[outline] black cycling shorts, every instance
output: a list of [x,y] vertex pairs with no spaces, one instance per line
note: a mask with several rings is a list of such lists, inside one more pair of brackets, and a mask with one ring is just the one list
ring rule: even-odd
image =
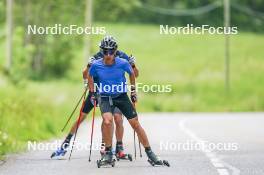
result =
[[91,97],[90,93],[89,93],[85,101],[85,102],[82,112],[87,114],[92,110],[94,106],[91,101]]
[[[90,97],[91,99],[91,97],[90,93],[89,93],[85,101],[84,107],[82,111],[82,112],[87,114],[93,109],[94,105],[92,103]],[[122,113],[120,109],[116,107],[115,106],[113,113],[116,114],[117,113],[122,115]],[[98,106],[98,99],[96,102]]]
[[136,117],[137,115],[137,113],[134,107],[126,93],[122,93],[117,97],[113,98],[109,96],[101,96],[99,102],[100,109],[102,114],[105,113],[109,112],[114,113],[115,109],[116,108],[120,109],[120,110],[122,113],[128,120]]

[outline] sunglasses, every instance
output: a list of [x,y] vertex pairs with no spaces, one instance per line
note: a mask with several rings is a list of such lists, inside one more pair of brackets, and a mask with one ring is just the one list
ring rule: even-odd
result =
[[113,55],[115,52],[115,50],[113,49],[104,49],[103,52],[104,55]]

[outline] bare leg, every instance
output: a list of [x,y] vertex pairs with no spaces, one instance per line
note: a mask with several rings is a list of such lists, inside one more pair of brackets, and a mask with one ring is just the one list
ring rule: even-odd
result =
[[[101,126],[102,140],[103,145],[105,143],[103,135],[103,134],[104,120],[103,122],[102,120]],[[112,134],[113,136],[114,129],[114,125],[112,125]]]
[[103,139],[105,143],[106,148],[107,147],[111,147],[112,146],[113,126],[113,117],[112,113],[108,112],[103,114],[102,113],[103,121]]
[[118,113],[115,113],[114,115],[114,119],[116,127],[115,134],[117,142],[118,141],[122,141],[124,132],[123,121],[123,119],[122,114]]
[[128,120],[130,124],[137,134],[139,139],[139,140],[145,148],[148,147],[150,147],[148,139],[146,134],[144,130],[141,126],[138,120],[138,117],[135,117],[135,118]]

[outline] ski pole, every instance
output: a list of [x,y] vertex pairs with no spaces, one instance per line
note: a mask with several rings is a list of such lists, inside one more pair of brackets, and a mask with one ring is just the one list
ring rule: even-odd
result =
[[136,148],[136,144],[135,133],[135,129],[134,132],[134,155],[136,160],[136,151],[137,153]]
[[85,89],[85,90],[78,102],[71,114],[68,118],[68,119],[64,126],[61,130],[62,133],[66,127],[71,119],[76,110],[80,103],[83,97],[86,95],[87,89]]
[[73,143],[72,145],[70,154],[69,159],[70,161],[72,153],[74,146],[77,134],[80,123],[81,116],[83,108],[84,108],[86,96],[86,91],[85,89],[85,93],[83,97],[82,107],[81,107],[79,115],[77,122],[77,126],[75,131]]
[[140,157],[142,157],[141,144],[138,138],[139,147]]
[[96,100],[94,100],[94,107],[92,115],[92,126],[91,137],[90,146],[89,159],[89,163],[91,160],[91,154],[92,148],[93,138],[94,124],[95,113],[96,107]]
[[[141,144],[139,140],[139,139],[138,137],[139,149],[140,157],[142,157]],[[137,104],[133,103],[134,108],[136,109],[136,105]],[[135,138],[135,130],[134,132],[134,140]],[[135,145],[135,144],[134,143],[134,145]]]

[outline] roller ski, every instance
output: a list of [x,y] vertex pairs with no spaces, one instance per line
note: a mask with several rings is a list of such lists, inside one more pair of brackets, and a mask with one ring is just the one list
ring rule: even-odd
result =
[[97,167],[100,168],[101,166],[105,166],[109,165],[113,167],[115,166],[115,158],[114,160],[112,151],[105,151],[105,152],[104,154],[100,160],[97,160]]
[[50,157],[51,157],[51,159],[56,157],[60,158],[64,156],[67,152],[67,149],[69,146],[72,135],[70,133],[66,138],[65,140],[62,144],[60,148],[59,148],[54,152],[52,154]]
[[117,143],[115,153],[116,153],[116,157],[117,161],[121,160],[119,159],[126,160],[132,161],[132,155],[130,154],[126,154],[124,153],[124,149],[122,144],[118,144]]
[[155,155],[153,151],[148,151],[147,153],[146,151],[148,158],[148,162],[153,166],[157,166],[155,165],[160,166],[165,166],[170,167],[170,165],[168,161],[166,160],[162,160]]
[[59,148],[59,149],[52,153],[52,155],[50,157],[51,159],[57,157],[59,158],[64,156],[67,152],[68,151],[62,148]]

